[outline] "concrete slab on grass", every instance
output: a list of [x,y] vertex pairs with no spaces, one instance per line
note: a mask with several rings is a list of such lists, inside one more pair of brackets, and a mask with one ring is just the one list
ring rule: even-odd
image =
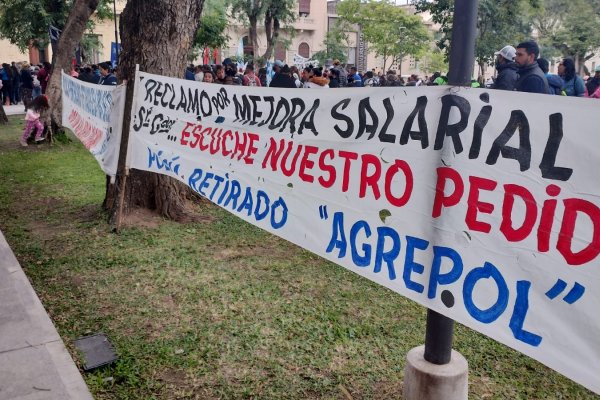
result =
[[0,231],[0,400],[89,400],[93,399],[80,373],[37,296],[4,237]]

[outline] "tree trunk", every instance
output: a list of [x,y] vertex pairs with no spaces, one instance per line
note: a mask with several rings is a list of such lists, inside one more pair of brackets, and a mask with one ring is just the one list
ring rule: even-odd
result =
[[8,119],[2,104],[0,103],[0,125],[4,125],[8,123]]
[[268,10],[265,19],[265,29],[267,45],[267,48],[262,58],[266,61],[270,59],[273,54],[275,44],[279,36],[280,28],[280,22],[277,18],[273,17]]
[[[119,65],[119,79],[134,83],[135,67],[138,63],[141,71],[167,76],[183,78],[186,65],[186,58],[197,30],[204,0],[129,0],[120,18],[120,28],[123,50],[120,54]],[[134,170],[129,171],[129,176],[125,175],[125,157],[129,137],[130,113],[133,96],[133,85],[128,83],[118,170],[115,184],[108,184],[104,206],[111,211],[111,223],[116,223],[120,212],[126,215],[137,206],[157,210],[162,216],[178,221],[186,221],[190,219],[185,206],[186,194],[190,192],[184,184],[164,175]]]
[[254,15],[249,18],[250,25],[249,30],[249,40],[253,50],[253,59],[258,53],[258,42],[257,23],[257,19]]
[[73,5],[64,28],[57,44],[57,48],[52,57],[53,72],[50,78],[46,92],[50,105],[51,133],[55,134],[62,129],[62,103],[61,70],[65,70],[68,73],[71,69],[71,62],[76,48],[81,39],[86,28],[87,22],[98,6],[99,0],[76,0]]

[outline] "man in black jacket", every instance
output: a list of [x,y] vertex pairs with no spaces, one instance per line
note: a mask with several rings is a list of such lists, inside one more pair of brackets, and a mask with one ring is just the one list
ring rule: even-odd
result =
[[518,78],[518,74],[517,72],[518,68],[514,60],[516,53],[514,46],[507,45],[497,52],[495,52],[496,58],[496,68],[498,72],[497,78],[491,88],[496,89],[513,91]]
[[292,88],[297,88],[294,78],[290,74],[290,69],[288,65],[283,65],[275,74],[270,83],[269,87]]
[[515,85],[515,90],[523,92],[547,94],[549,92],[547,79],[542,71],[538,66],[537,59],[539,56],[539,47],[535,41],[521,42],[517,47],[515,61],[518,67],[519,78]]

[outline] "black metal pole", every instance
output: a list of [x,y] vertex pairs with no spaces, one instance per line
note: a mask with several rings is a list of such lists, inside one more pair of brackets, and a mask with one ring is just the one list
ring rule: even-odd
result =
[[[471,78],[473,72],[478,0],[455,0],[452,34],[450,49],[449,72],[449,85],[458,86],[470,86]],[[454,321],[447,317],[428,308],[424,356],[425,360],[434,364],[441,365],[450,363],[453,338]]]
[[117,23],[116,4],[116,0],[113,0],[113,12],[115,31],[115,43],[116,49],[115,47],[116,57],[116,62],[118,65],[119,51],[119,47],[118,34]]

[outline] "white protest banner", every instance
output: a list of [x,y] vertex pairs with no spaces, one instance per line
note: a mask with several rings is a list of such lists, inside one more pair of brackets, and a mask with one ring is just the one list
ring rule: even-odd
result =
[[108,175],[112,176],[116,175],[121,137],[121,129],[125,96],[125,86],[103,86],[84,82],[69,76],[62,72],[62,96],[63,104],[62,115],[63,125],[71,130],[98,161],[103,171]]
[[294,58],[293,62],[295,66],[299,68],[301,70],[310,65],[314,67],[319,67],[319,61],[317,60],[309,59],[304,57],[297,54],[294,54]]
[[235,215],[468,326],[542,362],[600,394],[600,315],[597,311],[600,306],[600,187],[595,169],[600,159],[598,102],[590,100],[466,88],[435,87],[298,90],[238,87],[198,83],[142,73],[136,77],[136,91],[131,128],[130,167],[172,176]]

